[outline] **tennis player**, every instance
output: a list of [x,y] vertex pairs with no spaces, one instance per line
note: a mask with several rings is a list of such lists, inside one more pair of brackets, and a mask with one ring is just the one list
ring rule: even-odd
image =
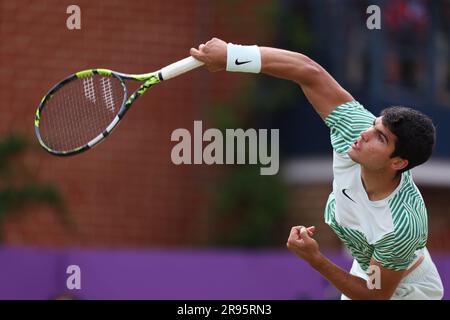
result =
[[321,253],[318,243],[313,238],[315,227],[296,226],[292,228],[286,246],[295,254],[307,262],[333,284],[342,294],[341,299],[441,299],[443,295],[443,286],[437,270],[426,247],[428,234],[427,213],[423,199],[413,180],[410,169],[429,160],[435,143],[435,129],[433,123],[426,115],[407,107],[392,107],[384,109],[378,118],[366,109],[335,81],[332,76],[318,64],[306,56],[299,53],[267,47],[236,45],[214,38],[196,48],[191,48],[191,56],[205,63],[209,71],[221,71],[261,73],[296,82],[301,88],[311,104],[330,129],[331,142],[333,149],[333,190],[328,199],[325,210],[325,221],[334,231],[351,253],[354,259],[350,273],[346,272],[329,260]]

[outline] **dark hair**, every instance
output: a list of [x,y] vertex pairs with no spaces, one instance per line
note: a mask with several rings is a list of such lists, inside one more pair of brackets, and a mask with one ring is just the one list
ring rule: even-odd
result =
[[408,166],[398,172],[401,173],[421,164],[427,161],[431,156],[435,143],[436,138],[435,127],[431,119],[426,115],[416,110],[401,106],[395,106],[384,109],[381,113],[382,122],[396,137],[395,149],[391,156],[392,157],[398,156],[404,159],[408,160]]

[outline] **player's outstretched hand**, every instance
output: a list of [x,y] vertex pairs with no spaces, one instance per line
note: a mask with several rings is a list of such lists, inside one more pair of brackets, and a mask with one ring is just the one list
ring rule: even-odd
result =
[[213,72],[225,70],[227,61],[227,43],[221,39],[215,38],[210,39],[207,43],[199,45],[198,49],[194,48],[190,48],[190,54],[196,59],[205,63],[205,65],[209,71]]

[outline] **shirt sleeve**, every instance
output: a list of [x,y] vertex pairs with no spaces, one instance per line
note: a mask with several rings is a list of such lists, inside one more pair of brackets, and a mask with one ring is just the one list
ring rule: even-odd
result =
[[366,109],[357,101],[352,101],[339,106],[325,118],[325,123],[330,129],[330,136],[333,149],[338,153],[346,153],[351,145],[358,137],[362,131],[364,131],[373,125],[373,123],[376,118],[373,114]]
[[385,268],[397,271],[407,269],[416,257],[415,251],[424,247],[424,239],[421,237],[415,237],[410,234],[407,234],[402,236],[395,233],[391,233],[376,243],[373,254],[373,258]]

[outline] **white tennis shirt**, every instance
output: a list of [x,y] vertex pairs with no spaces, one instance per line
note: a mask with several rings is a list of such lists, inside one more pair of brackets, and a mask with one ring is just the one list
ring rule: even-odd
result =
[[349,158],[347,152],[351,145],[359,136],[361,132],[372,126],[376,117],[355,100],[337,107],[324,121],[330,129],[331,141],[333,149],[333,190],[328,199],[325,210],[325,222],[329,225],[348,248],[363,270],[367,271],[372,257],[384,267],[393,270],[401,270],[409,268],[420,256],[426,244],[428,234],[427,213],[423,199],[417,187],[414,183],[410,171],[404,172],[397,188],[387,198],[377,201],[371,201],[368,197],[361,180],[361,166]]

